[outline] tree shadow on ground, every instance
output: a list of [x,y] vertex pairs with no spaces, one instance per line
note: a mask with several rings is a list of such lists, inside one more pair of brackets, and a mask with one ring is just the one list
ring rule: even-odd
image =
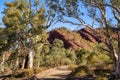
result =
[[8,78],[12,77],[12,74],[7,74],[9,75],[4,75],[0,76],[0,80],[6,80],[4,79]]
[[54,78],[42,78],[38,80],[64,80],[66,79],[62,79]]

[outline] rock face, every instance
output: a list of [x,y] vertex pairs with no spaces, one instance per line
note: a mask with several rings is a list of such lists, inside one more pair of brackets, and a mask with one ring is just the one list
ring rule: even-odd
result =
[[[88,50],[92,49],[92,48],[95,44],[103,42],[101,41],[106,39],[104,35],[103,35],[105,32],[105,30],[101,29],[95,29],[97,30],[89,28],[84,28],[80,30],[76,31],[71,31],[66,29],[62,29],[62,28],[60,29],[51,31],[50,33],[49,31],[49,37],[48,39],[51,44],[53,42],[55,38],[60,39],[64,42],[64,47],[67,48],[73,48],[71,49],[76,50],[80,48],[90,49]],[[114,38],[117,38],[115,34],[110,35]]]
[[83,38],[91,42],[96,43],[100,43],[101,41],[101,39],[99,38],[101,38],[99,34],[97,33],[96,32],[96,31],[90,28],[84,28],[78,31]]
[[89,28],[86,28],[82,29],[78,31],[71,31],[59,29],[58,30],[54,30],[50,32],[49,33],[49,38],[48,39],[51,44],[53,42],[55,38],[60,39],[64,42],[64,47],[66,48],[70,48],[70,46],[73,50],[77,50],[78,48],[82,48],[91,49],[91,45],[90,47],[91,44],[95,44],[99,42],[101,42],[99,38],[94,31],[95,30],[93,30]]
[[55,38],[63,40],[64,44],[65,47],[68,48],[72,46],[72,43],[74,45],[70,40],[69,41],[67,36],[66,38],[66,35],[58,30],[55,30],[49,33],[49,38],[48,39],[50,43],[54,43],[53,42]]

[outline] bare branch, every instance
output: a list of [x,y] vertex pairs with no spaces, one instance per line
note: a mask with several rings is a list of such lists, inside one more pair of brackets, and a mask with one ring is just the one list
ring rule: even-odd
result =
[[61,22],[65,23],[69,23],[73,25],[83,26],[88,27],[92,27],[88,24],[84,23],[75,23],[75,22],[62,19]]

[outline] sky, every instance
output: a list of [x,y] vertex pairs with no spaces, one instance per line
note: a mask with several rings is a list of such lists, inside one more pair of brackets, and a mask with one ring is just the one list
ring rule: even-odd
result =
[[0,23],[2,23],[2,26],[0,26],[1,27],[5,27],[4,26],[2,22],[2,18],[4,15],[2,12],[4,11],[5,5],[4,7],[5,2],[13,1],[11,0],[0,0]]
[[7,0],[0,0],[0,22],[2,22],[2,18],[3,14],[2,13],[4,9],[4,2]]
[[[48,27],[48,31],[50,31],[54,29],[55,28],[66,27],[70,29],[71,30],[77,30],[75,29],[79,26],[77,26],[65,23],[57,22],[59,23],[52,25],[49,29]],[[4,4],[4,3],[8,1],[9,2],[14,0],[0,0],[0,22],[2,22],[2,18],[4,14],[1,13],[3,12],[5,7]],[[87,23],[91,24],[92,22],[92,18],[91,20],[88,16],[84,16],[83,18]],[[107,10],[107,15],[108,19],[110,17],[112,17],[111,14],[112,13],[110,9],[108,7]],[[85,9],[83,8],[84,13],[85,11]],[[116,23],[116,21],[112,21],[115,23]],[[81,27],[78,29],[82,28],[84,27]],[[75,19],[71,20],[74,21],[74,20]],[[3,26],[4,26],[4,25],[3,24]]]

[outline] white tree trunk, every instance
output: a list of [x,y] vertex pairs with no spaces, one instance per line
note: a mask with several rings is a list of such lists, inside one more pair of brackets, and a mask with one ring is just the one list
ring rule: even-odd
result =
[[118,55],[115,49],[113,50],[114,52],[114,56],[117,61],[118,59]]
[[[118,60],[117,58],[116,65],[114,74],[116,78],[116,79],[120,79],[120,31],[118,31],[117,35],[118,33],[118,52],[117,56],[118,54]],[[120,22],[117,24],[119,24],[118,27],[120,30]]]
[[1,65],[1,71],[4,72],[4,67],[5,57],[5,53],[3,53]]
[[21,69],[24,69],[25,65],[25,61],[26,59],[24,57]]
[[38,69],[40,65],[40,56],[39,56],[41,51],[40,51],[44,45],[45,44],[41,44],[37,49],[36,52],[37,50],[36,54],[35,54],[37,59],[35,67],[36,66]]
[[28,59],[28,68],[31,69],[33,68],[33,62],[34,54],[33,50],[29,50]]
[[18,68],[19,64],[19,57],[17,57],[15,64],[14,70],[16,70]]
[[116,63],[115,71],[114,74],[117,79],[120,78],[120,52],[118,55],[118,59]]

